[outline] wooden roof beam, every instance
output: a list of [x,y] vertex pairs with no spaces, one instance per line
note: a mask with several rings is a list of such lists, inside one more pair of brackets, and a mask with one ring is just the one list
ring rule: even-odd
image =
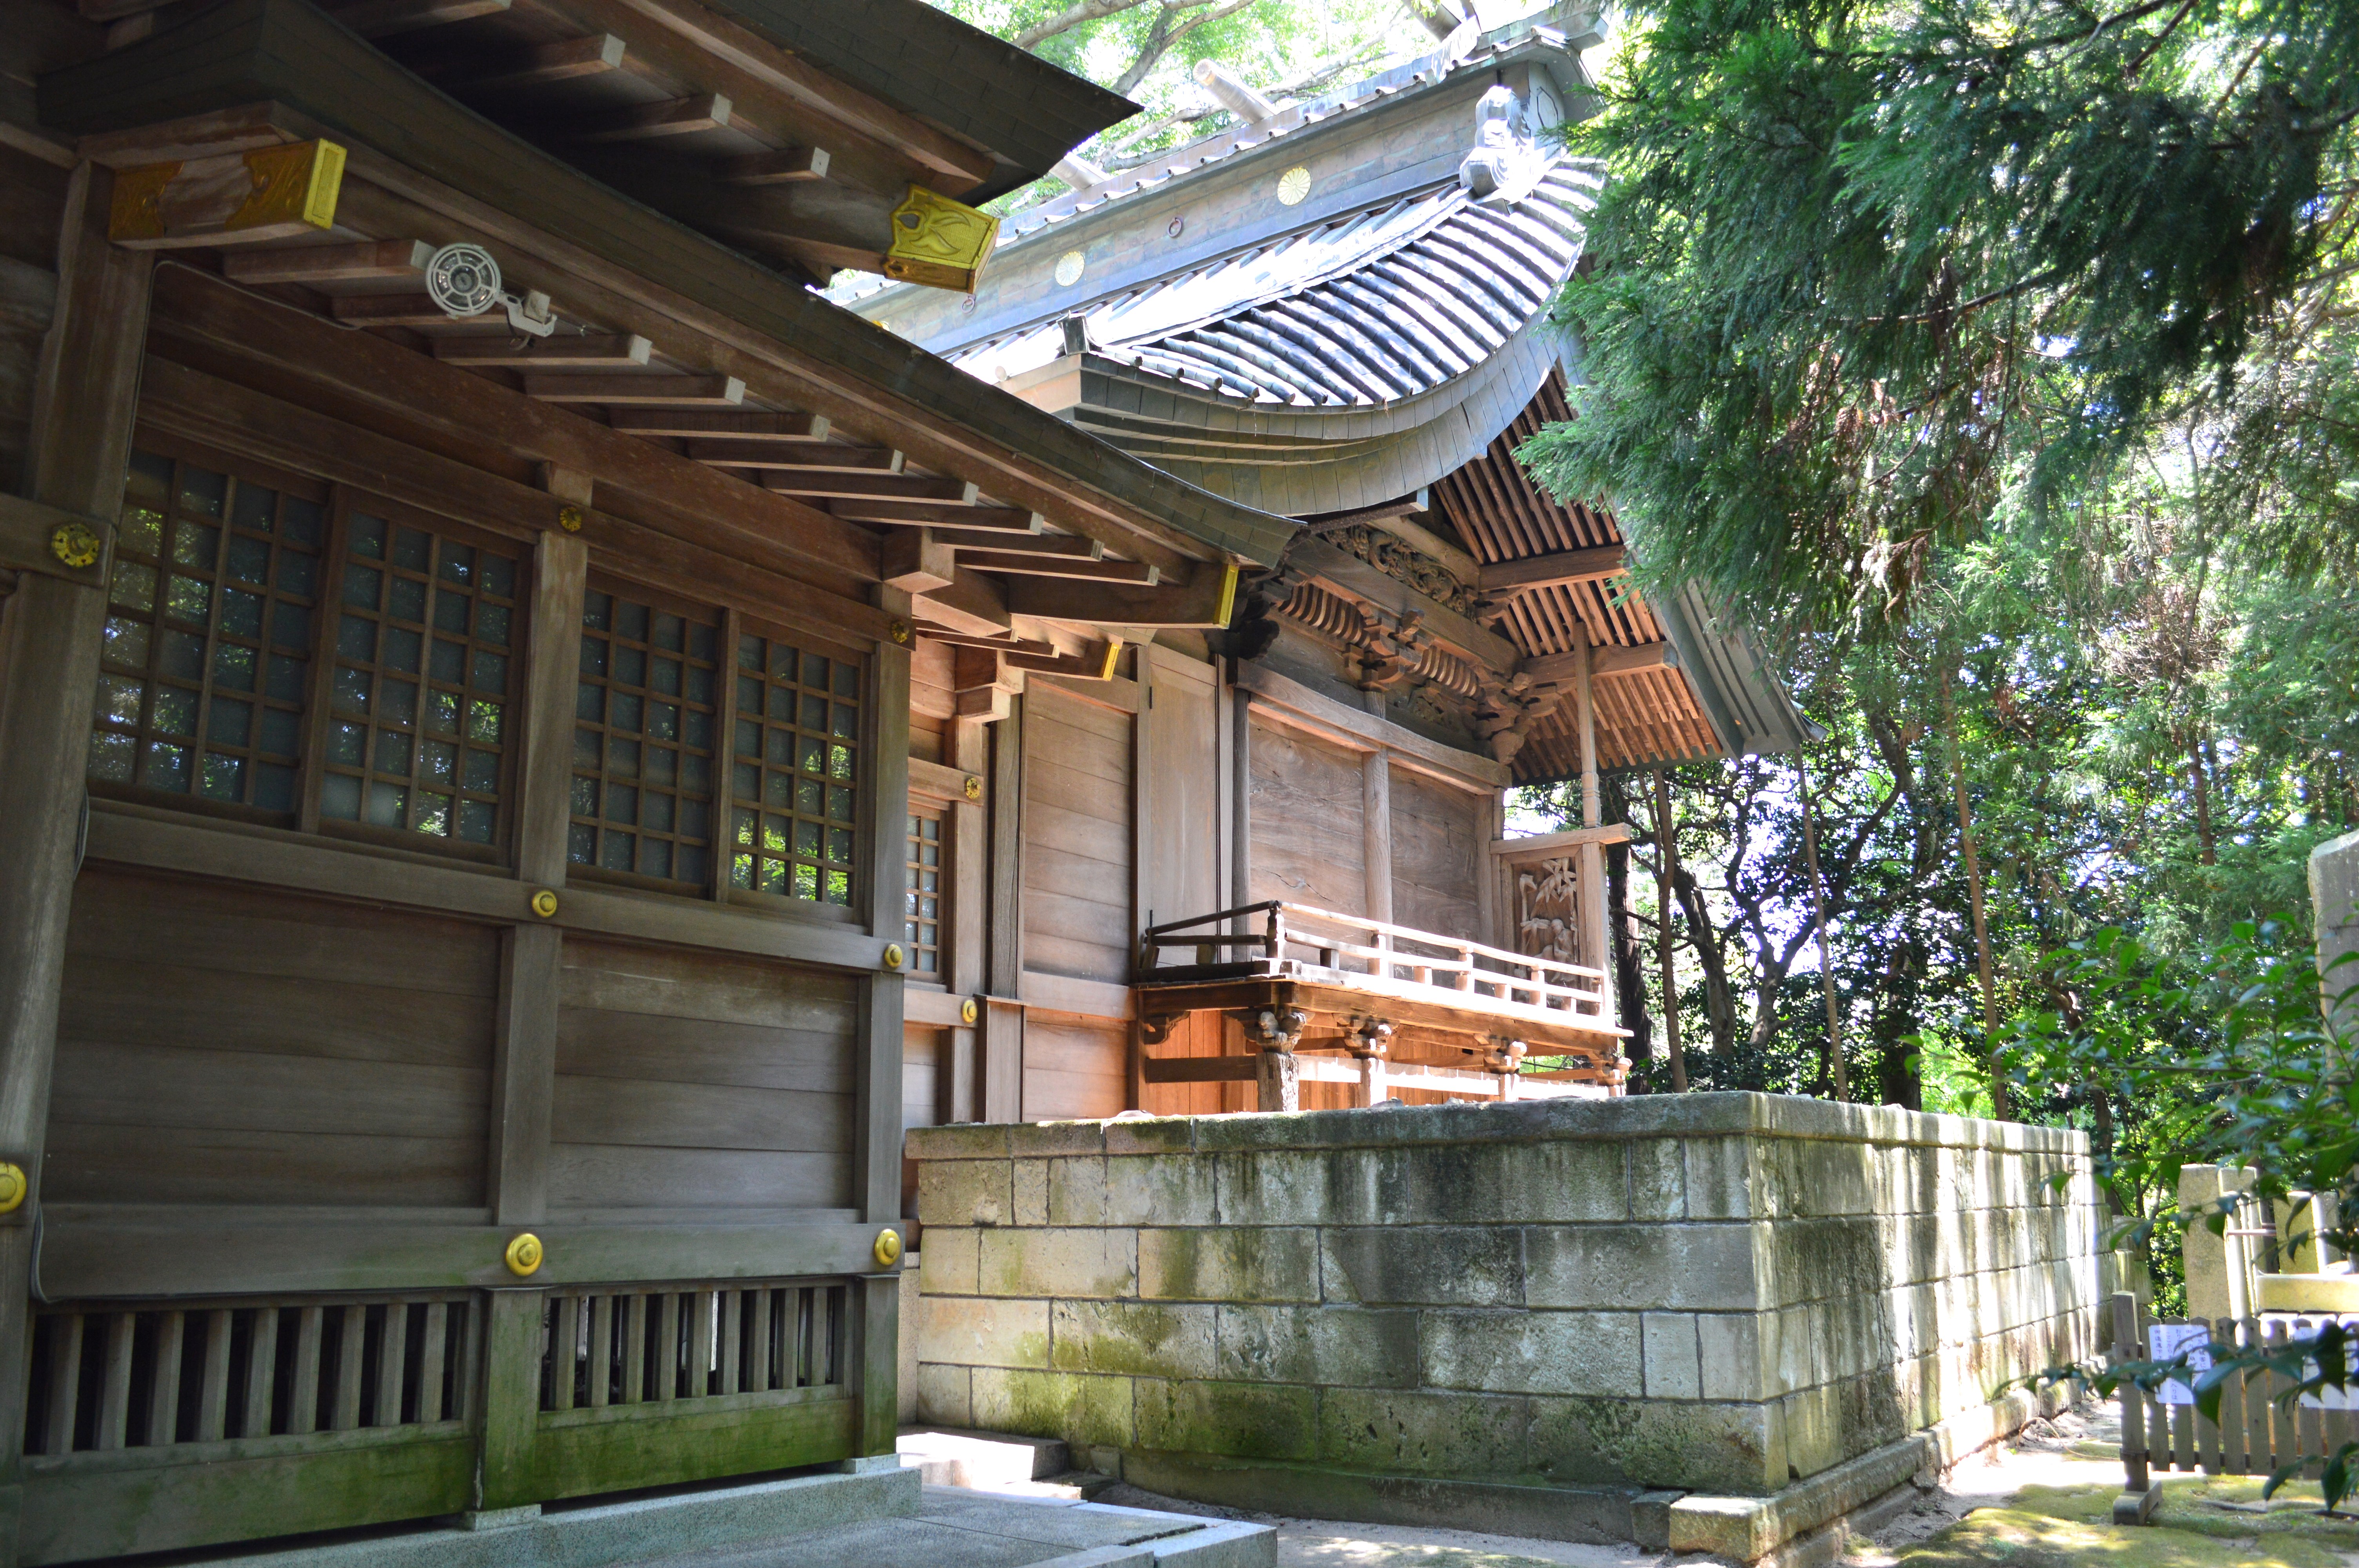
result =
[[618,408],[610,418],[611,427],[619,432],[644,437],[682,438],[716,437],[819,443],[828,438],[832,427],[826,416],[802,412],[757,412],[732,413],[643,407]]
[[1602,580],[1624,574],[1627,569],[1625,546],[1616,544],[1516,558],[1482,565],[1477,587],[1487,595],[1502,595]]
[[1234,610],[1237,568],[1221,563],[1195,563],[1186,579],[1148,587],[1120,583],[1068,581],[1034,577],[1010,577],[1006,606],[1010,616],[1109,626],[1147,628],[1225,628]]
[[1103,558],[1104,546],[1100,541],[1075,535],[1002,532],[951,526],[936,526],[928,530],[936,540],[954,547],[1095,561]]
[[600,114],[569,133],[571,139],[586,144],[659,141],[669,137],[726,129],[732,124],[733,105],[726,94],[708,93],[666,102],[639,105]]
[[364,37],[375,39],[472,19],[509,10],[511,0],[357,0],[353,3],[329,6],[339,20]]
[[[1667,641],[1630,645],[1604,645],[1589,648],[1592,679],[1611,678],[1680,666],[1675,648]],[[1516,673],[1528,676],[1535,687],[1568,684],[1577,679],[1581,651],[1540,655],[1524,661]]]
[[537,87],[619,70],[627,54],[625,40],[613,34],[603,32],[531,47],[521,52],[506,69],[449,82],[444,89],[455,94],[479,95]]
[[825,179],[831,164],[831,154],[822,147],[791,146],[774,152],[745,155],[727,160],[721,165],[721,178],[728,184],[739,186],[760,186]]
[[691,438],[686,441],[686,456],[712,466],[723,468],[851,472],[878,470],[893,473],[901,472],[903,454],[888,449],[767,438]]
[[736,406],[744,401],[745,383],[735,376],[685,374],[664,375],[527,373],[524,390],[527,395],[549,403],[679,408]]
[[1152,588],[1159,581],[1159,568],[1150,564],[1103,559],[1095,560],[986,549],[960,549],[956,555],[961,565],[1013,577],[1067,579],[1076,581],[1132,584]]
[[840,497],[827,503],[827,510],[840,519],[864,524],[900,526],[952,524],[962,529],[1018,535],[1041,535],[1045,520],[1041,514],[1018,508],[970,506],[931,502]]
[[[343,286],[406,281],[422,283],[423,272],[434,248],[419,241],[395,240],[234,252],[223,257],[223,275],[240,285],[296,284],[330,293]],[[429,309],[434,308],[421,293],[417,297]],[[408,298],[406,295],[368,297]]]
[[539,339],[484,335],[439,338],[432,345],[436,360],[466,367],[549,368],[567,370],[630,368],[647,365],[653,350],[649,340],[636,334],[586,334]]
[[978,487],[972,481],[896,473],[844,474],[771,469],[761,471],[758,481],[765,489],[782,494],[844,499],[878,498],[911,501],[930,501],[956,507],[972,507],[978,497]]

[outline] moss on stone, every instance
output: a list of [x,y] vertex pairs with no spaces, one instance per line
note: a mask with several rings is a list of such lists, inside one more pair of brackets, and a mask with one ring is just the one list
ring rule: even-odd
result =
[[[2166,1479],[2155,1527],[2232,1540],[2297,1538],[2323,1542],[2343,1552],[2359,1552],[2359,1521],[2321,1518],[2322,1496],[2317,1482],[2290,1482],[2280,1488],[2261,1512],[2264,1477],[2187,1476]],[[2107,1521],[2117,1487],[2103,1484],[2092,1487],[2028,1487],[2015,1501],[2016,1508],[2078,1521]]]
[[1993,1563],[2016,1568],[2343,1568],[2343,1559],[2325,1544],[2288,1535],[2235,1540],[2169,1527],[2128,1528],[2017,1509],[1980,1509],[1949,1530],[1899,1554],[1895,1568],[1989,1568]]

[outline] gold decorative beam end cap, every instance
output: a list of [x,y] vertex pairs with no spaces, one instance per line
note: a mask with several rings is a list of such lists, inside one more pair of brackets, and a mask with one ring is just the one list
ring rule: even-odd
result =
[[874,1258],[881,1268],[890,1269],[897,1265],[903,1251],[902,1238],[897,1230],[887,1227],[878,1233],[873,1248]]
[[13,1213],[24,1205],[28,1194],[29,1184],[26,1171],[14,1162],[0,1162],[0,1214]]
[[881,967],[887,971],[897,971],[901,969],[906,957],[903,947],[897,944],[887,944],[881,954]]
[[534,892],[529,904],[534,914],[544,919],[553,918],[558,912],[559,901],[554,892],[546,888]]
[[511,1239],[505,1249],[504,1260],[508,1269],[518,1277],[527,1277],[538,1271],[546,1258],[543,1244],[536,1235],[525,1232]]

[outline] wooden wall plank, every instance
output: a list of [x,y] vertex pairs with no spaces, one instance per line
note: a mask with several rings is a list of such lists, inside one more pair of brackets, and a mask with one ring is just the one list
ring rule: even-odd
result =
[[815,1094],[802,1089],[755,1089],[740,1086],[687,1085],[644,1079],[561,1076],[556,1081],[554,1135],[568,1143],[690,1149],[842,1152],[852,1148],[851,1096]]
[[1133,936],[1134,788],[1130,717],[1036,685],[1026,699],[1024,904],[1026,969],[1123,984],[1129,979]]
[[1218,667],[1158,645],[1149,644],[1140,650],[1145,704],[1138,803],[1140,858],[1137,879],[1141,926],[1212,912],[1221,907]]
[[1394,770],[1391,777],[1394,914],[1396,924],[1458,937],[1478,938],[1482,926],[1482,874],[1487,857],[1489,798],[1455,789],[1406,770]]
[[551,1151],[551,1206],[553,1210],[703,1207],[843,1208],[853,1204],[850,1165],[841,1154],[558,1143]]
[[794,1030],[569,1007],[561,1011],[556,1067],[561,1076],[793,1090],[847,1096],[853,1088],[842,1031]]
[[1032,1011],[1026,1018],[1024,1049],[1023,1116],[1027,1120],[1109,1117],[1126,1106],[1128,1030],[1122,1024],[1082,1020],[1068,1015]]
[[1364,839],[1360,818],[1364,775],[1359,755],[1255,715],[1250,730],[1250,899],[1284,899],[1353,914],[1364,914]]
[[141,1204],[158,1202],[161,1194],[186,1204],[469,1207],[484,1202],[483,1136],[443,1139],[185,1129],[82,1123],[52,1118],[46,1171],[47,1192],[60,1203]]

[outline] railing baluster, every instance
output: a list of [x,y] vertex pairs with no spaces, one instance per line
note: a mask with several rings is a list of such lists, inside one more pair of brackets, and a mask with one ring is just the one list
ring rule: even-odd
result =
[[777,1292],[764,1286],[748,1292],[748,1311],[751,1317],[745,1386],[748,1391],[766,1391],[774,1385],[771,1365],[772,1345],[772,1317]]
[[741,1391],[742,1309],[744,1298],[750,1293],[739,1288],[722,1292],[721,1305],[719,1386],[716,1391],[722,1394],[732,1394]]
[[402,1425],[410,1306],[407,1303],[387,1303],[383,1309],[383,1325],[377,1357],[375,1400],[369,1424],[377,1427]]
[[588,1403],[591,1408],[605,1408],[610,1402],[613,1392],[615,1348],[614,1343],[614,1296],[602,1292],[593,1299],[591,1309],[590,1347],[587,1360],[589,1379]]
[[418,1381],[419,1391],[417,1419],[420,1424],[431,1424],[451,1417],[457,1412],[444,1410],[445,1367],[450,1330],[450,1310],[444,1302],[427,1303],[423,1315]]
[[203,1314],[201,1320],[202,1335],[200,1386],[195,1438],[199,1442],[221,1441],[226,1434],[228,1378],[233,1317],[229,1309],[216,1309]]
[[128,1311],[105,1314],[107,1327],[95,1447],[103,1450],[121,1449],[126,1442],[136,1314]]
[[270,1436],[273,1423],[280,1308],[265,1305],[255,1312],[249,1342],[248,1363],[240,1430],[241,1437]]
[[331,1411],[331,1431],[350,1431],[359,1426],[365,1359],[365,1336],[367,1307],[363,1303],[342,1308],[336,1351],[334,1394]]
[[308,1434],[317,1430],[319,1393],[324,1308],[315,1304],[298,1308],[288,1428],[288,1434]]
[[653,1398],[659,1401],[670,1401],[678,1397],[681,1356],[680,1351],[679,1292],[668,1291],[661,1293],[658,1307],[658,1352],[655,1368],[658,1386],[652,1390]]
[[52,1358],[43,1454],[55,1456],[71,1452],[75,1436],[80,1399],[82,1357],[85,1323],[84,1314],[70,1313],[52,1318]]
[[552,1300],[547,1360],[549,1389],[548,1410],[565,1411],[574,1408],[574,1375],[577,1351],[579,1297],[564,1293]]
[[628,1297],[623,1361],[623,1385],[622,1402],[633,1405],[646,1400],[645,1370],[647,1354],[648,1296],[644,1292],[634,1292]]
[[704,1398],[711,1390],[712,1369],[715,1356],[715,1321],[718,1311],[718,1292],[701,1291],[693,1293],[690,1299],[693,1314],[690,1326],[687,1375],[687,1398]]
[[177,1311],[160,1313],[155,1344],[155,1358],[150,1375],[148,1405],[143,1442],[149,1446],[166,1446],[175,1441],[186,1314]]

